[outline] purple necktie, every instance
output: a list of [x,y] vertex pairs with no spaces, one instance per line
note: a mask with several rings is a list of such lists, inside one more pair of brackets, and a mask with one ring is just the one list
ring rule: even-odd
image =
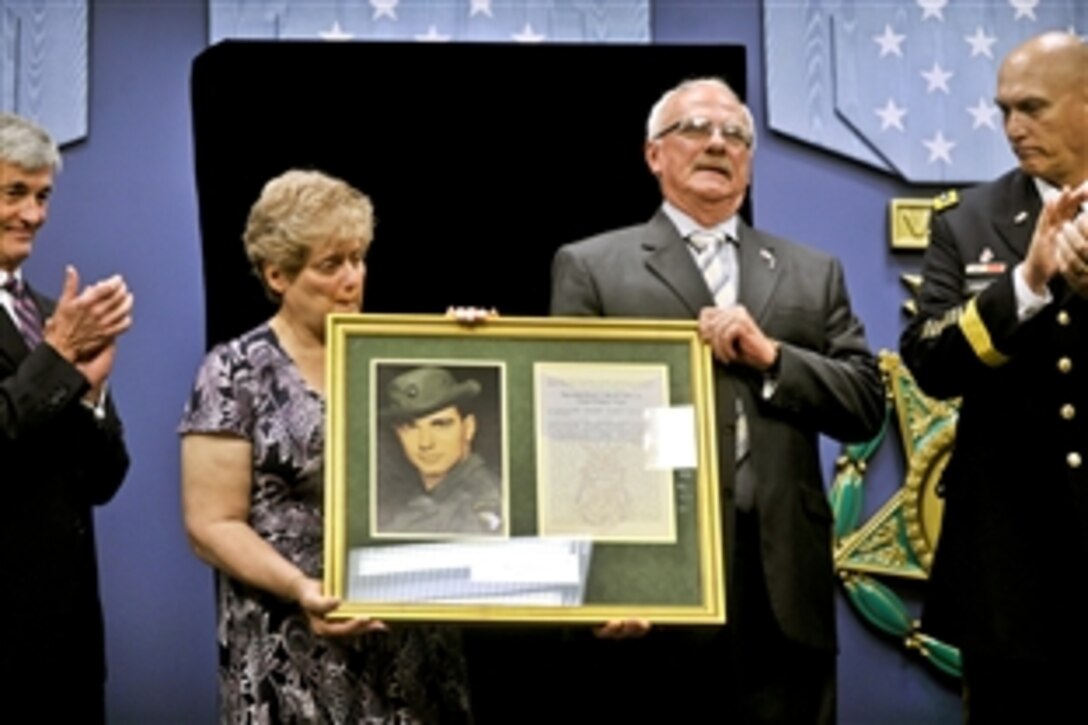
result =
[[24,283],[13,277],[9,277],[4,286],[11,296],[13,310],[16,324],[24,339],[29,349],[33,349],[42,341],[43,331],[38,309]]

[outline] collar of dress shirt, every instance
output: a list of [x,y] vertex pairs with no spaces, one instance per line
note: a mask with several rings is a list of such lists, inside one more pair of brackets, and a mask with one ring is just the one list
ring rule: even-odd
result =
[[13,273],[6,270],[0,269],[0,307],[5,308],[14,321],[15,318],[14,313],[12,296],[10,292],[4,287],[10,278],[22,279],[20,268]]
[[[1056,196],[1060,193],[1060,189],[1039,177],[1032,177],[1038,193],[1044,204]],[[1081,205],[1081,211],[1088,214],[1088,200]]]
[[22,280],[21,269],[18,269],[14,272],[9,272],[3,269],[0,269],[0,289],[2,289],[7,283],[10,278],[14,278],[18,280]]
[[682,238],[686,238],[695,231],[709,231],[721,234],[730,239],[740,239],[737,232],[738,224],[737,216],[733,215],[726,220],[710,228],[705,228],[689,216],[667,201],[663,201],[662,210],[676,228]]

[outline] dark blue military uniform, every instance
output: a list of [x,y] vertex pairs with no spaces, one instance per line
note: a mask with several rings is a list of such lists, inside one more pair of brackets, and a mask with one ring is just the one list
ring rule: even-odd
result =
[[[903,358],[926,393],[943,398],[963,397],[955,447],[940,484],[946,506],[923,622],[927,631],[963,648],[969,676],[972,658],[1023,663],[1023,672],[1088,677],[1083,650],[1088,640],[1080,620],[1083,608],[1077,594],[1088,570],[1088,301],[1075,295],[1058,275],[1049,284],[1053,300],[1028,321],[1019,321],[1012,273],[1027,253],[1042,204],[1032,178],[1016,170],[990,183],[936,201],[917,316],[900,339]],[[1026,684],[1041,705],[1054,699]],[[1061,660],[1077,654],[1076,670],[1065,669]]]

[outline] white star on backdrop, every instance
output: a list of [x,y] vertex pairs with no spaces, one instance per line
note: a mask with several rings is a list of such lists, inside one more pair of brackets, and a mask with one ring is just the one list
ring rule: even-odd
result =
[[947,0],[916,0],[917,4],[923,11],[922,20],[932,17],[934,17],[943,22],[944,20],[942,9],[947,5]]
[[537,43],[545,40],[545,35],[536,33],[532,28],[531,24],[527,22],[520,32],[511,35],[512,39],[518,42],[525,43]]
[[939,63],[935,61],[933,67],[928,71],[922,71],[921,74],[927,82],[927,93],[932,93],[936,90],[940,90],[947,94],[951,92],[946,82],[955,74],[950,71],[946,71],[941,68]]
[[973,116],[973,129],[977,129],[984,125],[994,130],[997,130],[996,119],[999,112],[997,107],[987,102],[985,98],[980,96],[977,105],[966,109]]
[[439,33],[436,26],[433,24],[428,27],[427,33],[414,36],[416,41],[423,42],[446,42],[451,40],[451,36],[446,34]]
[[900,46],[906,36],[895,34],[890,24],[886,24],[882,35],[873,36],[873,40],[880,46],[880,58],[891,53],[902,58],[902,51]]
[[370,4],[374,9],[372,19],[376,20],[384,16],[393,20],[397,19],[395,11],[400,0],[370,0]]
[[[765,47],[794,49],[805,43],[805,53],[774,53],[767,57],[766,75],[775,80],[765,88],[774,129],[917,184],[969,184],[992,179],[1017,164],[1004,135],[1006,120],[993,96],[996,76],[1006,52],[1045,30],[1088,32],[1088,0],[763,0]],[[814,67],[820,69],[821,92],[812,96]],[[493,0],[498,17],[500,3]]]
[[[207,32],[210,43],[232,38],[280,40],[427,41],[522,43],[566,43],[585,44],[650,42],[651,0],[200,0],[207,8]],[[74,0],[14,0],[15,5],[35,7],[71,4]],[[859,40],[868,57],[872,49],[865,40],[883,26],[884,19],[869,25]],[[13,4],[13,0],[0,0],[0,39],[5,35],[4,7]],[[6,38],[0,40],[0,65],[7,49]],[[0,68],[0,98],[8,85]],[[881,104],[883,97],[866,102],[862,110]]]
[[940,159],[951,166],[952,161],[949,153],[956,143],[944,138],[943,134],[939,129],[933,139],[921,141],[929,151],[928,162],[931,164]]
[[319,37],[327,41],[340,41],[352,39],[355,36],[351,33],[345,32],[341,27],[338,21],[334,21],[333,24],[329,30],[319,32]]
[[881,118],[881,131],[886,130],[890,127],[894,127],[901,131],[905,130],[901,120],[907,113],[907,109],[903,108],[897,107],[893,99],[889,98],[886,105],[882,108],[874,109],[874,112]]
[[989,58],[993,59],[992,47],[997,40],[996,36],[988,36],[981,27],[977,27],[974,35],[968,36],[963,36],[963,38],[971,47],[971,56],[972,58],[978,55],[984,55]]
[[1034,13],[1034,9],[1038,4],[1039,0],[1009,0],[1009,4],[1015,11],[1014,19],[1019,19],[1022,17],[1028,17],[1033,21],[1038,20]]
[[491,7],[491,0],[471,0],[470,17],[473,17],[478,14],[484,14],[489,17],[493,17]]

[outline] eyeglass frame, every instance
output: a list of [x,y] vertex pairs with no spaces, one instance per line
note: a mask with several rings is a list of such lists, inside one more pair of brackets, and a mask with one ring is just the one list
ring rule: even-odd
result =
[[743,146],[751,150],[754,139],[754,134],[743,126],[732,122],[716,122],[704,116],[690,116],[678,120],[670,124],[653,135],[652,140],[659,140],[671,134],[678,133],[686,138],[711,139],[715,130],[727,145]]

